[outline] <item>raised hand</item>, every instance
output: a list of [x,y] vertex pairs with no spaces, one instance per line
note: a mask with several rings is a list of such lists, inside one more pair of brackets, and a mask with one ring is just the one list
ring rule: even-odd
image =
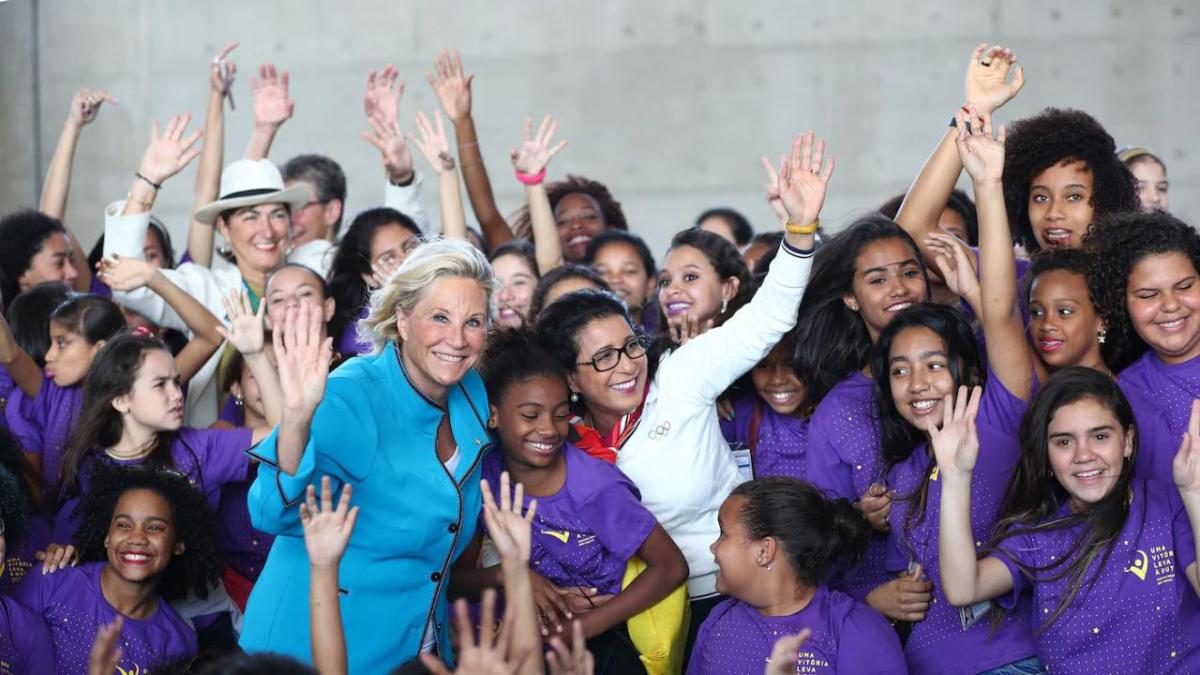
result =
[[293,116],[295,102],[288,95],[290,81],[288,71],[278,72],[273,64],[267,63],[259,67],[259,78],[251,78],[250,84],[254,97],[254,119],[256,127],[278,127]]
[[414,171],[412,155],[396,118],[390,118],[377,109],[375,114],[367,118],[372,130],[362,132],[361,136],[380,151],[385,170],[392,183],[403,183],[412,179]]
[[1183,437],[1178,451],[1173,461],[1173,474],[1176,485],[1182,494],[1200,497],[1200,399],[1193,401],[1188,427]]
[[220,297],[230,324],[230,329],[218,324],[216,331],[243,355],[256,354],[262,351],[264,346],[264,330],[263,317],[267,302],[260,302],[258,312],[254,311],[245,289],[240,289],[231,292],[228,297]]
[[311,565],[321,567],[337,567],[348,545],[359,511],[359,506],[349,507],[353,487],[349,484],[345,484],[335,510],[333,503],[330,476],[323,476],[321,483],[321,501],[317,503],[315,486],[310,484],[307,488],[305,502],[300,503],[300,516],[306,548]]
[[220,96],[228,98],[231,111],[236,109],[233,97],[233,85],[235,81],[237,72],[236,63],[227,59],[228,55],[239,46],[239,42],[232,42],[224,47],[218,54],[213,57],[210,69],[209,81],[212,91]]
[[437,76],[427,72],[427,80],[435,92],[448,118],[453,122],[458,122],[468,117],[471,112],[471,87],[473,75],[464,77],[460,55],[457,49],[450,53],[443,49],[435,58],[434,66],[437,72]]
[[537,500],[531,501],[527,512],[522,515],[524,491],[523,485],[518,483],[512,491],[508,472],[502,472],[500,479],[500,503],[498,507],[486,480],[480,481],[483,500],[483,514],[488,533],[505,563],[517,563],[523,566],[527,565],[531,554],[531,534],[533,518],[536,512]]
[[417,111],[416,122],[419,136],[409,135],[409,141],[415,145],[436,173],[440,174],[455,170],[455,159],[450,153],[448,140],[440,111],[435,111],[435,118],[432,124],[422,111]]
[[282,326],[276,326],[272,334],[285,412],[311,414],[316,408],[324,395],[332,354],[332,338],[322,338],[322,315],[307,303],[301,303],[299,308],[288,308]]
[[399,103],[405,89],[405,83],[398,80],[398,68],[393,65],[388,65],[378,72],[374,70],[369,71],[364,99],[364,111],[367,118],[378,117],[385,122],[389,123],[399,120]]
[[979,443],[976,420],[983,389],[977,385],[968,392],[968,387],[960,386],[956,396],[947,395],[943,402],[943,418],[940,429],[936,420],[925,420],[925,431],[930,435],[930,444],[936,457],[941,476],[970,476],[978,459]]
[[811,130],[796,137],[793,143],[790,161],[781,163],[778,179],[778,191],[789,220],[794,225],[802,227],[810,225],[817,220],[824,201],[828,183],[834,169],[834,161],[831,157],[822,172],[822,165],[825,149],[825,140],[817,139],[814,144],[814,135]]
[[554,144],[553,139],[558,127],[557,121],[551,115],[546,115],[540,125],[536,135],[532,135],[532,118],[526,118],[523,125],[523,142],[520,148],[511,151],[510,157],[516,170],[521,173],[528,175],[536,175],[543,171],[553,157],[567,145],[567,140],[562,140]]
[[123,626],[123,617],[119,614],[112,623],[101,626],[96,635],[89,657],[88,675],[110,675],[117,670],[117,666],[122,654],[122,650],[118,644],[120,639]]
[[564,642],[557,636],[551,639],[550,643],[552,650],[545,655],[550,675],[593,675],[595,666],[594,657],[587,648],[582,623],[576,619],[573,623],[572,634],[572,646],[569,651]]
[[143,156],[138,173],[155,183],[159,184],[178,173],[200,153],[200,149],[193,147],[204,131],[200,128],[185,137],[184,133],[191,119],[190,113],[182,116],[172,116],[167,123],[165,130],[161,130],[157,121],[153,123],[150,143]]
[[682,346],[692,339],[712,329],[715,324],[713,319],[708,319],[702,322],[688,312],[668,319],[669,333],[673,342],[678,346]]
[[975,107],[969,107],[968,110],[959,110],[956,115],[958,134],[955,140],[959,156],[969,175],[976,182],[1000,182],[1004,164],[1006,130],[1005,126],[1000,126],[997,135],[993,136],[991,115],[981,112]]
[[947,286],[954,293],[967,301],[972,308],[977,310],[981,305],[981,289],[975,264],[976,260],[975,254],[966,243],[949,234],[940,232],[931,234],[924,242],[935,256],[934,262]]
[[507,629],[511,612],[511,604],[507,605],[502,628],[498,635],[494,629],[496,593],[495,589],[487,589],[482,593],[481,610],[481,627],[479,641],[475,641],[475,633],[466,600],[460,598],[455,602],[456,626],[459,638],[458,666],[456,671],[451,671],[436,657],[431,654],[422,654],[420,658],[423,665],[434,675],[511,675],[516,673],[524,659],[524,655],[508,655],[511,639]]
[[78,128],[85,126],[95,120],[103,103],[107,102],[117,106],[116,100],[109,95],[106,91],[82,89],[73,97],[68,118],[68,123]]
[[1007,79],[1016,59],[1011,50],[998,46],[989,47],[984,43],[979,45],[973,50],[966,74],[964,105],[968,107],[974,106],[984,113],[990,114],[1016,96],[1024,84],[1023,69],[1018,66],[1011,80]]
[[795,635],[784,636],[776,641],[766,667],[765,675],[788,675],[796,673],[800,650],[811,634],[811,629],[805,628]]
[[146,261],[122,256],[114,252],[110,258],[104,258],[97,262],[97,277],[115,291],[128,292],[148,286],[160,269],[155,265]]
[[[766,200],[771,209],[781,221],[787,221],[788,215],[781,199],[779,189],[779,172],[766,156],[762,156],[760,160],[767,174],[767,179],[763,189]],[[787,160],[781,154],[779,162],[781,166]]]

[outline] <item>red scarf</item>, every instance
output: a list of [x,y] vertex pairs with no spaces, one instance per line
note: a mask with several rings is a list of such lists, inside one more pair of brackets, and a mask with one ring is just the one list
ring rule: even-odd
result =
[[643,394],[642,401],[635,410],[621,417],[610,431],[603,436],[595,429],[585,423],[582,417],[574,417],[570,423],[576,437],[569,439],[588,455],[612,464],[616,464],[617,452],[632,435],[639,424],[649,387],[649,382],[647,382]]

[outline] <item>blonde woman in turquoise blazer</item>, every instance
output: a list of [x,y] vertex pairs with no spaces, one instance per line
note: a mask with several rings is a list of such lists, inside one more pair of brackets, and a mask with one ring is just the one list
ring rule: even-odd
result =
[[280,375],[285,394],[285,409],[280,426],[251,452],[262,463],[248,498],[253,526],[278,536],[248,602],[240,643],[245,650],[283,653],[311,663],[309,625],[309,569],[297,507],[309,485],[331,475],[336,488],[352,483],[355,503],[362,509],[341,567],[341,603],[350,672],[383,673],[427,650],[451,662],[447,594],[451,566],[473,536],[481,506],[480,461],[491,442],[486,427],[488,403],[480,376],[472,368],[486,340],[495,277],[482,254],[464,241],[442,240],[426,243],[414,250],[385,286],[372,295],[369,315],[359,330],[376,344],[374,354],[351,359],[329,376],[330,343],[317,338],[319,318],[305,307],[295,310],[277,339]]

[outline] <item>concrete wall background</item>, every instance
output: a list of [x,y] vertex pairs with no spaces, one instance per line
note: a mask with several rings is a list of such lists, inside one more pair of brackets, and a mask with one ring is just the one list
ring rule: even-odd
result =
[[[408,87],[400,114],[408,127],[418,107],[432,113],[438,102],[423,78],[438,48],[460,47],[467,71],[475,73],[475,118],[501,210],[509,213],[523,201],[506,159],[526,115],[556,114],[570,146],[552,165],[552,177],[576,172],[605,181],[623,204],[631,223],[660,255],[671,235],[706,207],[731,204],[764,228],[772,221],[759,193],[763,178],[757,157],[785,150],[793,133],[811,127],[826,137],[839,162],[823,220],[835,228],[906,187],[961,99],[964,64],[974,44],[983,41],[1013,46],[1026,70],[1027,87],[1003,113],[1004,121],[1028,115],[1048,105],[1084,108],[1098,117],[1121,144],[1150,145],[1169,162],[1173,210],[1193,224],[1200,216],[1200,150],[1192,118],[1200,103],[1200,6],[1189,0],[878,2],[801,3],[782,0],[557,2],[546,0],[511,3],[365,0],[358,2],[208,0],[202,3],[159,0],[8,0],[0,9],[0,211],[33,205],[73,91],[83,86],[107,88],[122,105],[106,109],[80,140],[67,219],[88,247],[102,230],[102,205],[125,194],[154,120],[187,110],[202,119],[210,57],[224,43],[238,39],[237,111],[227,115],[226,159],[241,156],[252,125],[249,77],[264,60],[291,71],[296,113],[278,137],[271,157],[279,162],[306,150],[328,154],[341,163],[349,178],[348,216],[382,201],[377,151],[360,139],[362,89],[368,69],[396,62]],[[194,178],[194,164],[165,188],[156,210],[182,245]],[[427,180],[426,207],[436,214],[435,187]]]

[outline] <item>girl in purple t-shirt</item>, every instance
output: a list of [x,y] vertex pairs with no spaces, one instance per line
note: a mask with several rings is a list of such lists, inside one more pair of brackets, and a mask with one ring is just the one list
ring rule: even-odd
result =
[[1171,464],[1179,438],[1186,429],[1192,400],[1200,397],[1200,238],[1191,226],[1164,212],[1137,212],[1112,215],[1094,226],[1087,240],[1093,254],[1088,283],[1106,327],[1105,349],[1114,368],[1124,368],[1117,379],[1136,416],[1139,430],[1136,477],[1167,482],[1172,478]]
[[[523,484],[526,500],[537,499],[537,515],[534,522],[531,559],[536,597],[547,635],[570,628],[572,615],[577,615],[602,672],[624,673],[645,672],[623,622],[660,601],[687,580],[687,563],[676,545],[643,505],[635,485],[612,464],[590,456],[566,441],[569,419],[568,386],[565,372],[526,329],[511,329],[492,336],[483,357],[482,371],[491,404],[489,426],[497,431],[501,452],[494,450],[485,458],[482,474],[494,490],[500,486],[500,473],[508,470],[513,482]],[[498,566],[473,575],[456,570],[454,582],[461,587],[501,584]],[[627,563],[635,555],[646,564],[646,569],[622,590]],[[460,559],[473,566],[479,551],[477,540]]]
[[803,480],[806,476],[806,456],[809,422],[813,409],[804,382],[797,377],[792,364],[796,344],[793,332],[789,332],[748,375],[754,391],[735,401],[733,419],[721,420],[722,432],[735,454],[739,468],[747,479],[781,475]]
[[0,357],[19,388],[8,401],[5,412],[8,425],[40,472],[51,493],[58,484],[62,458],[68,436],[75,426],[82,398],[82,385],[96,354],[106,341],[125,330],[126,322],[118,306],[109,299],[96,296],[76,296],[58,306],[51,315],[49,332],[51,344],[45,356],[46,366],[41,375],[32,359],[13,342],[7,322],[0,317]]
[[212,516],[203,496],[176,472],[144,467],[111,468],[98,473],[84,503],[85,518],[79,532],[79,551],[84,563],[47,574],[29,574],[16,592],[16,599],[49,624],[60,673],[87,673],[89,653],[99,629],[123,617],[120,666],[122,672],[152,672],[160,665],[194,656],[198,646],[195,632],[168,603],[190,592],[204,598],[211,584],[219,578],[220,566],[213,544]]
[[740,484],[721,506],[719,514],[720,536],[710,547],[718,565],[717,590],[732,597],[715,607],[700,627],[687,672],[691,675],[762,672],[777,640],[808,628],[811,632],[791,667],[772,670],[804,673],[881,674],[907,672],[897,635],[884,617],[846,595],[824,586],[826,576],[841,561],[850,562],[864,551],[871,527],[846,499],[828,500],[812,485],[787,477],[771,477]]
[[[20,675],[24,673],[56,673],[53,645],[50,640],[49,628],[41,617],[34,614],[7,596],[9,573],[12,562],[9,547],[22,541],[30,524],[32,503],[21,483],[24,478],[13,473],[6,462],[0,465],[0,675]],[[1,428],[0,435],[7,433]]]
[[994,599],[1006,610],[1024,611],[1042,661],[1054,673],[1145,672],[1197,672],[1200,668],[1200,581],[1197,577],[1195,531],[1200,524],[1200,404],[1195,404],[1187,432],[1174,462],[1175,487],[1134,478],[1138,434],[1132,409],[1111,377],[1091,369],[1073,366],[1056,373],[1037,395],[1021,426],[1021,459],[1011,479],[994,536],[979,558],[980,541],[972,534],[969,513],[976,468],[982,460],[975,418],[980,402],[977,392],[967,405],[961,392],[953,411],[947,398],[943,429],[931,433],[942,485],[939,563],[946,597],[955,605],[968,606]]
[[[176,363],[163,343],[156,338],[132,334],[119,336],[109,341],[96,357],[95,366],[84,387],[84,400],[77,428],[69,442],[64,461],[54,531],[56,543],[68,542],[81,517],[78,502],[87,492],[90,476],[99,464],[141,464],[174,469],[189,477],[209,500],[211,508],[216,508],[222,486],[245,478],[250,462],[244,451],[267,434],[270,428],[222,430],[182,428],[183,400]],[[237,329],[242,322],[236,318],[230,339],[271,368],[262,352],[262,330],[260,326],[256,343]]]

